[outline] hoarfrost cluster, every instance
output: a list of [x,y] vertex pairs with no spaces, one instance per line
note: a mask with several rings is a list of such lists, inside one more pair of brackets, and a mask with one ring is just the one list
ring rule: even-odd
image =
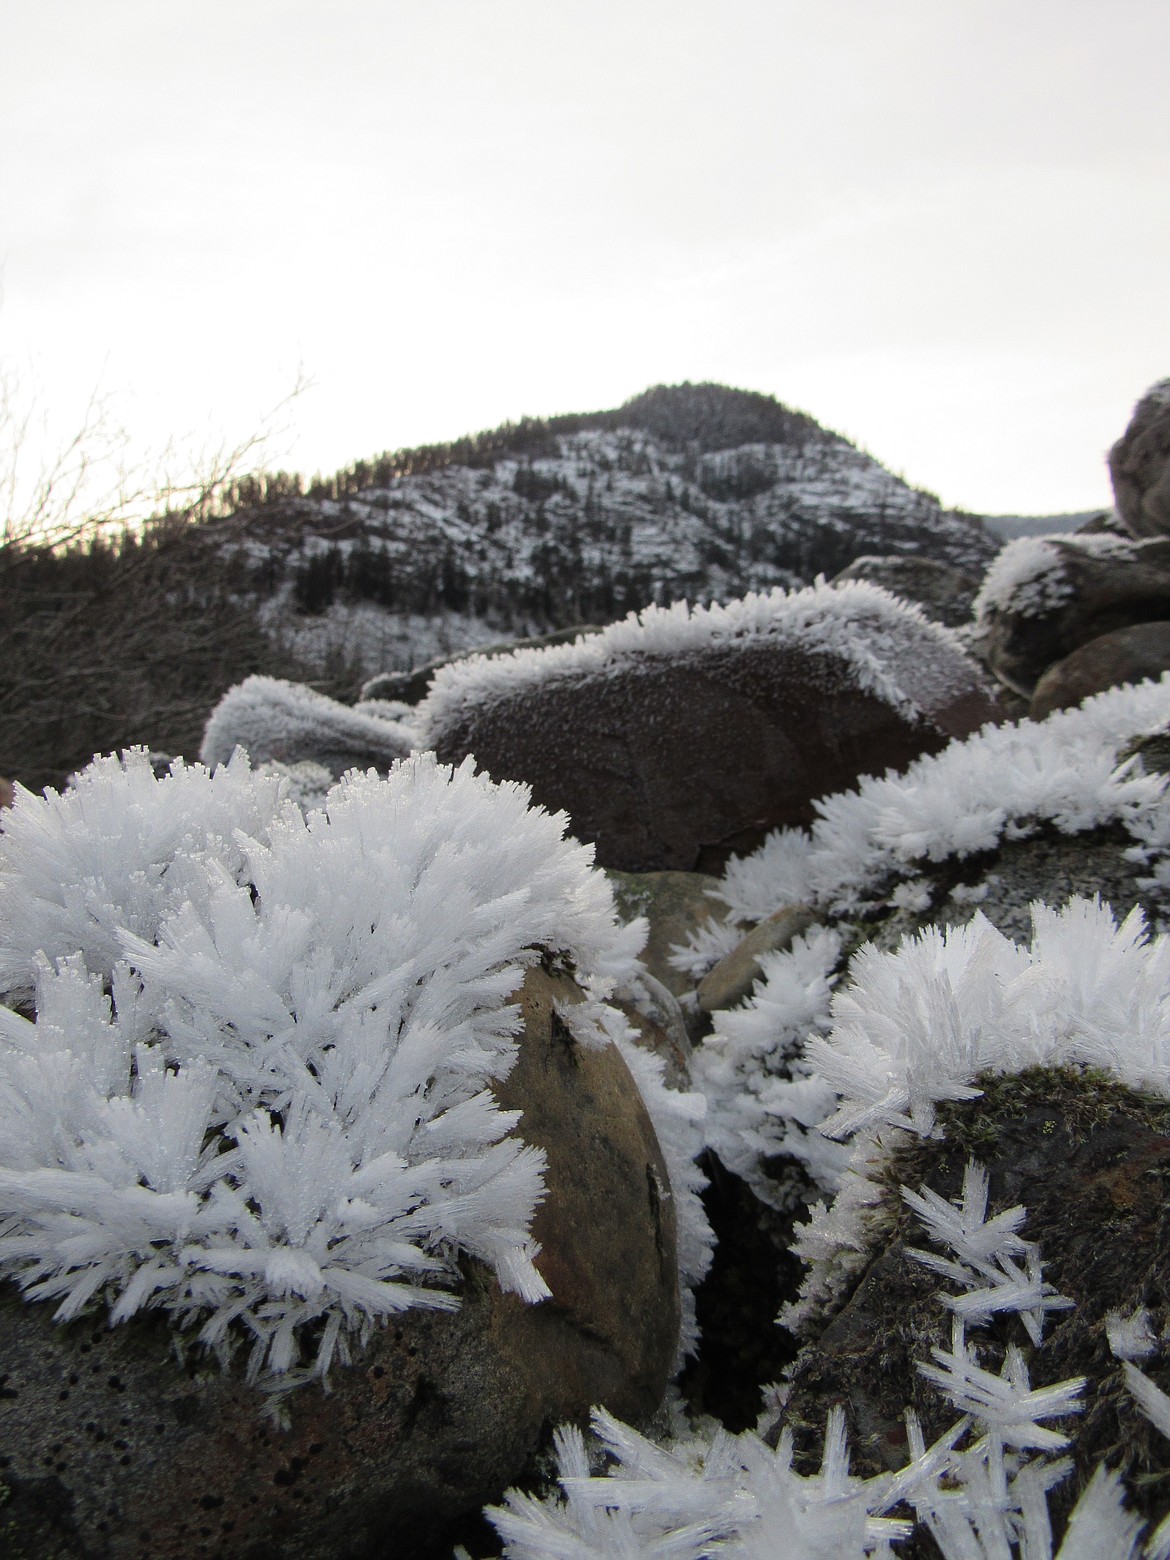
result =
[[716,896],[728,906],[727,920],[675,951],[673,963],[698,977],[737,943],[745,925],[762,919],[784,904],[806,903],[832,916],[849,917],[913,894],[919,865],[994,849],[1002,840],[1021,839],[1044,823],[1070,835],[1117,822],[1135,841],[1127,855],[1151,868],[1146,884],[1156,887],[1167,882],[1165,860],[1170,847],[1170,809],[1165,804],[1166,777],[1117,760],[1127,744],[1170,723],[1170,673],[1158,681],[1117,688],[1088,699],[1078,708],[1056,711],[1041,723],[1026,721],[990,727],[912,763],[904,772],[863,778],[856,787],[816,801],[813,828],[775,830],[756,853],[729,862]]
[[413,728],[373,707],[351,707],[299,683],[256,674],[229,688],[208,718],[200,753],[201,762],[210,766],[228,762],[239,745],[256,761],[300,759],[307,753],[331,762],[338,771],[356,763],[374,763],[385,769],[409,754],[415,744]]
[[588,849],[564,838],[565,817],[530,808],[527,790],[414,757],[385,779],[351,772],[308,817],[283,797],[278,778],[252,775],[242,754],[212,773],[178,764],[158,780],[142,752],[96,760],[64,795],[20,793],[0,835],[0,992],[12,1006],[0,1008],[0,1268],[67,1319],[97,1296],[118,1322],[146,1306],[162,1306],[223,1354],[243,1329],[252,1337],[251,1371],[296,1380],[307,1330],[320,1374],[375,1322],[408,1306],[453,1307],[454,1255],[471,1252],[528,1301],[547,1295],[529,1228],[542,1188],[543,1155],[516,1135],[518,1113],[498,1109],[490,1086],[513,1066],[519,1015],[510,999],[541,949],[568,955],[587,994],[580,1035],[587,1044],[614,981],[627,975],[645,926],[618,929],[611,890]]
[[[583,1560],[592,1556],[626,1560],[707,1560],[718,1554],[749,1560],[858,1560],[886,1557],[918,1527],[931,1534],[945,1560],[1052,1560],[1054,1543],[1047,1496],[1073,1469],[1064,1456],[1074,1418],[1082,1409],[1083,1377],[1033,1388],[1023,1347],[1009,1343],[1000,1371],[985,1369],[970,1331],[996,1314],[1017,1314],[1030,1343],[1039,1343],[1047,1313],[1069,1304],[1042,1281],[1039,1251],[1020,1234],[1027,1212],[1020,1206],[987,1217],[987,1172],[970,1161],[959,1201],[952,1204],[927,1188],[902,1192],[938,1252],[912,1252],[958,1290],[939,1297],[953,1313],[950,1348],[937,1347],[917,1368],[961,1417],[930,1447],[912,1411],[905,1414],[910,1463],[898,1472],[865,1479],[850,1475],[844,1411],[830,1410],[819,1473],[802,1476],[793,1466],[793,1437],[783,1428],[774,1448],[757,1433],[681,1433],[656,1444],[603,1412],[594,1412],[593,1463],[583,1437],[571,1427],[557,1433],[560,1494],[541,1500],[514,1490],[490,1514],[510,1560]],[[1088,1483],[1070,1517],[1056,1560],[1137,1560],[1142,1522],[1126,1510],[1121,1479],[1102,1465]],[[1128,1362],[1124,1378],[1140,1407],[1163,1432],[1170,1434],[1170,1399]],[[1141,1553],[1149,1560],[1166,1560],[1170,1520],[1157,1529]]]

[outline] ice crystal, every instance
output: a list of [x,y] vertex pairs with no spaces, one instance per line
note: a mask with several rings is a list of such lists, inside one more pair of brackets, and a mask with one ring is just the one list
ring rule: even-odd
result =
[[251,1368],[279,1378],[297,1370],[305,1326],[317,1323],[315,1369],[322,1372],[376,1321],[407,1306],[452,1307],[457,1253],[475,1254],[526,1301],[548,1294],[528,1229],[543,1188],[543,1155],[516,1135],[518,1112],[500,1110],[491,1091],[514,1063],[519,1014],[511,998],[542,949],[567,956],[597,1013],[645,928],[618,929],[611,890],[588,849],[564,838],[565,817],[530,808],[528,790],[415,757],[388,778],[350,773],[307,818],[239,757],[213,774],[179,765],[159,781],[142,753],[94,762],[65,796],[20,794],[0,836],[0,991],[36,1016],[0,1007],[0,1267],[66,1319],[99,1298],[118,1322],[145,1306],[163,1306],[214,1349],[229,1347],[237,1318],[254,1339]]
[[827,1038],[812,1036],[806,1048],[807,1059],[844,1099],[823,1130],[840,1136],[883,1121],[927,1135],[934,1130],[937,1103],[977,1096],[974,1079],[982,1071],[1017,1071],[1031,1066],[1087,1065],[1107,1068],[1131,1087],[1170,1093],[1170,941],[1163,934],[1148,941],[1142,910],[1135,908],[1119,926],[1111,911],[1097,900],[1074,898],[1059,911],[1035,903],[1031,947],[1022,949],[978,914],[965,927],[925,930],[890,953],[864,947],[853,961],[851,983],[833,995],[833,1029]]
[[830,914],[847,916],[878,904],[921,904],[920,865],[993,849],[1005,838],[1020,838],[1044,822],[1070,835],[1114,822],[1123,825],[1134,841],[1130,854],[1150,867],[1149,885],[1156,887],[1170,872],[1170,808],[1165,803],[1166,776],[1142,773],[1132,761],[1118,763],[1125,745],[1170,721],[1170,673],[1158,681],[1112,689],[1073,709],[1056,711],[1041,723],[1026,721],[991,727],[912,763],[905,772],[863,778],[855,788],[818,800],[812,831],[791,828],[774,831],[756,853],[730,862],[717,891],[729,914],[715,942],[694,940],[674,955],[677,964],[701,976],[724,942],[734,942],[736,928],[761,920],[785,904],[804,903]]

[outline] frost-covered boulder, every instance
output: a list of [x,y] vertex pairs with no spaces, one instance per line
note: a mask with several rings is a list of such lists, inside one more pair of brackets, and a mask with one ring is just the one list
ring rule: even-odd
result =
[[948,631],[874,586],[854,584],[746,597],[727,606],[651,608],[573,645],[486,659],[475,657],[440,670],[417,716],[422,741],[448,762],[471,756],[492,777],[524,779],[540,804],[568,811],[576,836],[595,842],[599,863],[624,870],[707,869],[757,841],[772,827],[809,817],[812,799],[849,783],[859,774],[901,765],[998,716],[976,668]]
[[346,768],[373,766],[383,771],[409,754],[414,744],[411,729],[368,709],[354,709],[301,684],[254,674],[226,691],[208,719],[200,752],[201,761],[212,766],[228,761],[237,747],[241,747],[256,765],[269,761],[292,765],[308,761],[325,767],[336,779]]
[[1042,719],[1056,709],[1073,707],[1092,695],[1123,684],[1158,678],[1170,668],[1170,619],[1118,629],[1091,640],[1048,668],[1039,679],[1030,702],[1030,713],[1034,719]]
[[840,585],[852,580],[864,580],[888,590],[896,596],[917,603],[932,620],[956,629],[968,623],[980,582],[977,576],[931,558],[906,554],[880,555],[867,554],[855,559],[832,580],[833,585]]
[[221,1555],[344,1556],[427,1553],[534,1455],[549,1419],[582,1415],[601,1393],[637,1419],[651,1413],[694,1327],[690,1289],[709,1259],[709,1237],[696,1198],[697,1099],[663,1089],[659,1061],[637,1050],[629,1024],[604,999],[629,973],[641,928],[620,929],[608,885],[558,818],[530,808],[526,791],[416,757],[389,776],[350,774],[308,818],[240,756],[211,773],[178,765],[160,781],[142,752],[94,763],[64,796],[19,794],[0,839],[0,1186],[0,1354],[11,1367],[0,1403],[8,1524],[37,1552],[99,1557],[188,1550],[208,1540]]
[[481,646],[474,649],[437,657],[423,665],[407,671],[381,673],[369,679],[361,689],[362,702],[377,701],[401,702],[409,708],[418,704],[426,695],[436,672],[441,668],[475,655],[493,657],[511,653],[519,649],[540,648],[574,642],[579,636],[600,632],[598,625],[584,624],[553,631],[547,634],[519,638]]
[[1170,618],[1170,539],[1129,540],[1105,532],[1075,535],[1022,538],[1006,544],[988,571],[974,604],[983,657],[997,678],[1014,691],[1029,698],[1045,670],[1089,641],[1119,628]]
[[1109,466],[1117,508],[1129,532],[1139,538],[1170,535],[1170,378],[1154,385],[1137,404],[1127,430],[1109,452]]

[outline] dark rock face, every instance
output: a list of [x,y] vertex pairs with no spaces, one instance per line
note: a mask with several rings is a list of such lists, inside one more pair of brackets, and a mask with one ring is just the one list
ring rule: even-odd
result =
[[[1077,1474],[1052,1499],[1059,1526],[1100,1459],[1130,1474],[1131,1503],[1156,1522],[1170,1505],[1165,1478],[1143,1479],[1152,1469],[1165,1469],[1164,1444],[1126,1392],[1121,1367],[1108,1348],[1105,1312],[1150,1306],[1155,1333],[1170,1320],[1170,1208],[1163,1193],[1170,1166],[1170,1105],[1127,1089],[1101,1073],[1036,1069],[1008,1077],[983,1077],[984,1098],[942,1111],[945,1140],[923,1140],[890,1157],[886,1169],[888,1223],[854,1289],[799,1360],[784,1417],[815,1464],[828,1409],[843,1402],[851,1432],[854,1472],[863,1475],[900,1467],[908,1460],[902,1409],[911,1404],[920,1414],[928,1441],[960,1417],[915,1369],[933,1345],[948,1346],[950,1319],[936,1295],[947,1283],[906,1255],[906,1247],[927,1245],[919,1225],[897,1196],[899,1183],[958,1198],[967,1159],[973,1154],[989,1169],[991,1214],[1022,1203],[1029,1214],[1021,1234],[1039,1245],[1046,1277],[1076,1308],[1051,1314],[1040,1347],[1028,1350],[1033,1388],[1087,1375],[1084,1412],[1068,1422]],[[999,1370],[1008,1342],[1028,1343],[1017,1318],[999,1318],[986,1328],[969,1329],[987,1369]],[[1142,1365],[1164,1390],[1170,1385],[1170,1366],[1156,1357]]]
[[1048,668],[1038,681],[1031,700],[1030,715],[1040,720],[1054,710],[1078,705],[1087,697],[1118,685],[1159,677],[1170,667],[1170,620],[1139,624],[1099,636]]
[[991,610],[983,619],[987,632],[983,650],[988,666],[1003,683],[1028,698],[1046,669],[1095,638],[1133,625],[1170,619],[1170,537],[1125,544],[1119,541],[1103,551],[1097,538],[1053,537],[1046,540],[1058,561],[1061,589],[1048,607],[1023,611],[1009,605]]
[[912,623],[906,636],[875,634],[871,649],[920,714],[896,707],[859,684],[855,669],[840,655],[765,636],[689,651],[677,657],[630,654],[597,670],[569,673],[481,702],[465,701],[433,736],[440,761],[457,764],[470,753],[495,781],[517,779],[531,784],[534,803],[569,813],[573,833],[596,844],[598,864],[627,871],[684,870],[719,871],[731,854],[752,850],[778,825],[808,821],[813,798],[850,786],[859,775],[899,767],[998,716],[997,707],[964,653]]
[[904,599],[917,603],[934,620],[950,627],[959,627],[970,621],[973,603],[980,581],[975,575],[930,558],[907,555],[865,555],[856,559],[835,577],[832,583],[837,584],[853,580],[864,580],[884,588]]
[[1139,538],[1170,535],[1170,378],[1157,383],[1138,403],[1127,429],[1109,453],[1109,467],[1117,508],[1129,532]]
[[523,1472],[551,1426],[603,1402],[624,1419],[644,1420],[658,1407],[672,1363],[679,1329],[675,1225],[667,1172],[638,1092],[615,1049],[587,1050],[573,1042],[553,1006],[580,999],[570,979],[535,970],[520,993],[525,1027],[519,1063],[498,1093],[505,1107],[523,1109],[522,1135],[548,1151],[547,1194],[533,1229],[544,1249],[538,1263],[554,1298],[533,1307],[501,1291],[492,1274],[473,1261],[463,1263],[462,1307],[454,1313],[406,1312],[379,1328],[351,1365],[333,1370],[328,1394],[315,1385],[296,1389],[287,1400],[291,1427],[282,1431],[260,1416],[264,1397],[233,1372],[190,1354],[180,1363],[167,1321],[153,1316],[110,1330],[102,1317],[59,1326],[47,1305],[25,1303],[10,1284],[0,1291],[0,1478],[8,1494],[0,1512],[0,1553],[15,1560],[109,1560],[214,1556],[259,1560],[367,1560],[449,1554],[454,1536]]
[[589,624],[571,626],[542,635],[487,644],[456,654],[438,657],[424,665],[408,671],[380,673],[367,681],[361,689],[361,700],[399,701],[413,706],[425,698],[434,674],[442,667],[475,655],[494,657],[510,653],[518,649],[535,648],[573,642],[579,635],[600,632],[598,626]]

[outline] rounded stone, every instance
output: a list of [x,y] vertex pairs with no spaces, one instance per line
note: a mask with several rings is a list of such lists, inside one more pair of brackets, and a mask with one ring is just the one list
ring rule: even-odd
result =
[[553,1298],[533,1306],[502,1292],[491,1272],[464,1259],[457,1312],[407,1311],[378,1329],[350,1365],[333,1368],[327,1391],[314,1383],[286,1397],[287,1428],[264,1416],[265,1396],[241,1375],[180,1346],[166,1319],[154,1313],[110,1329],[101,1313],[63,1326],[53,1321],[51,1305],[26,1303],[11,1283],[0,1288],[0,1477],[7,1495],[0,1509],[0,1552],[17,1560],[171,1560],[202,1555],[237,1560],[360,1560],[447,1555],[463,1527],[523,1474],[553,1426],[602,1403],[625,1420],[645,1421],[662,1400],[680,1327],[675,1222],[666,1168],[641,1097],[616,1049],[579,1046],[557,1012],[581,998],[571,978],[538,968],[530,972],[518,997],[525,1023],[518,1064],[497,1091],[504,1107],[522,1109],[521,1135],[548,1153],[547,1194],[533,1227],[543,1249],[538,1261]]
[[1030,715],[1035,719],[1042,719],[1054,710],[1079,705],[1085,698],[1119,685],[1159,677],[1170,668],[1170,620],[1137,624],[1098,636],[1048,668],[1038,681],[1030,703]]
[[1155,384],[1137,404],[1129,425],[1109,453],[1109,468],[1118,511],[1128,531],[1137,538],[1170,535],[1170,378]]
[[495,781],[518,780],[530,784],[535,804],[568,812],[574,834],[595,844],[598,865],[630,872],[669,870],[720,872],[731,855],[749,852],[775,827],[811,821],[813,799],[851,786],[859,776],[902,766],[1001,715],[973,663],[934,628],[908,616],[896,632],[878,623],[866,645],[874,666],[902,694],[899,702],[867,685],[854,663],[832,649],[764,635],[687,651],[685,655],[629,654],[601,668],[561,674],[444,711],[431,739],[441,762],[457,764],[470,754]]

